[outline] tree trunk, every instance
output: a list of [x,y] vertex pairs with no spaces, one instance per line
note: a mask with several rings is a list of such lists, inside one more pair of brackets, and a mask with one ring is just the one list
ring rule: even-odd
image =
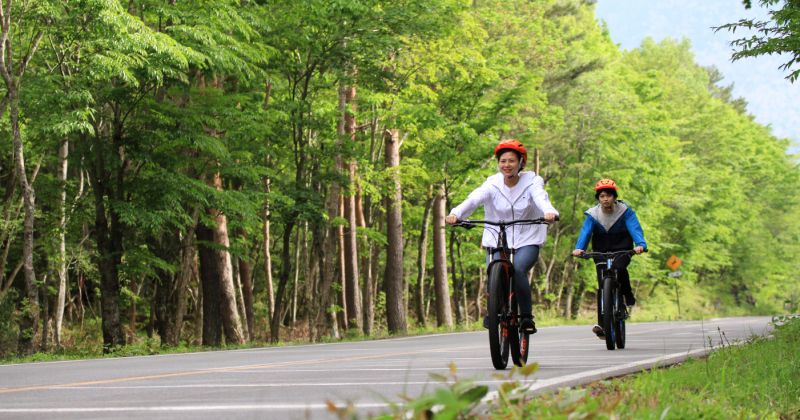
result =
[[455,306],[455,322],[460,325],[464,323],[464,309],[460,299],[463,286],[463,280],[457,271],[458,268],[456,258],[458,255],[457,251],[454,249],[457,245],[457,238],[454,231],[451,228],[449,238],[449,247],[450,273],[452,274],[453,294],[453,302]]
[[213,231],[200,223],[196,230],[198,244],[202,301],[202,345],[219,347],[222,343],[222,327],[220,282],[218,278],[217,259],[214,250],[207,245],[213,242],[214,238]]
[[[349,328],[362,330],[363,324],[361,290],[359,282],[357,222],[355,199],[355,187],[357,183],[357,171],[355,159],[350,159],[347,165],[350,189],[344,197],[344,218],[348,221],[344,241],[344,259],[347,311],[347,322]],[[355,86],[344,87],[346,103],[344,111],[344,124],[345,136],[349,137],[351,141],[355,141],[355,99],[356,91]]]
[[[464,270],[461,248],[461,241],[457,239],[456,244],[457,259],[456,257],[458,274],[460,278],[460,287],[459,300],[462,312],[462,323],[470,323],[468,300],[467,297],[467,283],[466,274]],[[454,266],[453,271],[456,272],[456,266]]]
[[290,320],[291,325],[294,325],[296,321],[297,315],[299,280],[300,272],[302,265],[300,260],[301,256],[301,240],[304,241],[304,230],[302,227],[298,227],[298,231],[295,237],[295,268],[293,281],[292,294],[290,313],[291,313]]
[[275,312],[270,324],[271,336],[271,342],[278,343],[280,336],[280,329],[283,300],[284,293],[292,270],[291,263],[291,254],[290,250],[292,230],[293,230],[295,217],[291,215],[290,222],[286,224],[283,234],[283,244],[281,255],[281,269],[275,303]]
[[254,306],[252,269],[249,262],[239,257],[239,272],[241,281],[243,302],[247,328],[247,335],[251,341],[254,340],[255,335],[254,326]]
[[[23,248],[22,256],[26,303],[23,307],[19,330],[18,351],[19,355],[29,355],[33,353],[39,322],[39,302],[38,291],[33,263],[34,235],[35,194],[32,186],[28,181],[25,165],[24,146],[22,142],[19,124],[19,101],[17,95],[17,87],[10,77],[6,79],[7,85],[7,95],[9,99],[14,159],[16,163],[16,174],[23,197],[23,205],[25,214],[23,225]],[[7,36],[8,30],[4,21],[4,42]],[[5,48],[1,48],[0,52],[5,53]]]
[[[349,330],[349,324],[348,309],[349,303],[347,298],[348,294],[348,283],[346,278],[345,231],[343,226],[339,225],[337,230],[338,244],[338,275],[340,287],[340,293],[338,297],[340,305],[342,309],[337,315],[340,327],[344,331]],[[339,213],[340,217],[344,217],[345,213],[344,204],[345,197],[340,194],[339,209]]]
[[394,129],[385,131],[385,159],[386,169],[389,173],[392,184],[391,188],[386,197],[387,229],[387,240],[386,263],[384,277],[386,292],[386,305],[388,329],[391,334],[402,333],[407,330],[406,309],[404,294],[405,290],[403,270],[403,234],[402,211],[402,189],[399,175],[400,155],[399,151],[400,145],[398,130]]
[[[336,228],[324,222],[318,222],[314,229],[314,234],[312,246],[320,268],[318,272],[319,279],[316,293],[318,305],[313,307],[314,329],[311,333],[313,341],[318,341],[328,330],[334,337],[338,338],[338,326],[335,313],[331,313],[330,309],[332,301],[332,286],[334,279],[336,244]],[[326,209],[331,215],[331,200],[338,202],[338,193],[332,184],[327,200]]]
[[[364,245],[363,264],[362,264],[364,276],[363,288],[364,318],[364,333],[368,336],[372,335],[375,325],[375,311],[377,275],[378,255],[379,246],[367,237],[365,237],[362,242]],[[374,223],[372,207],[371,201],[367,199],[366,210],[365,212],[363,201],[359,199],[359,206],[362,214],[359,222],[364,229],[368,226],[373,227]]]
[[429,228],[431,216],[431,210],[433,206],[433,187],[430,186],[423,216],[422,225],[418,242],[417,269],[417,282],[415,290],[415,310],[418,323],[422,326],[426,326],[426,320],[424,303],[425,293],[425,286],[427,262]]
[[[101,281],[101,305],[102,313],[103,349],[106,353],[112,351],[114,347],[125,345],[125,339],[120,320],[119,298],[121,289],[118,268],[121,262],[123,251],[123,239],[121,223],[118,215],[113,208],[106,209],[106,199],[113,200],[123,197],[124,168],[126,164],[122,162],[113,183],[111,172],[106,166],[106,156],[119,156],[115,153],[107,153],[101,133],[97,130],[93,138],[94,164],[89,172],[95,200],[95,228],[93,232],[97,246],[96,260]],[[120,130],[114,130],[112,147],[122,150]]]
[[434,228],[433,232],[434,276],[434,287],[436,306],[437,326],[445,326],[449,328],[453,326],[452,314],[447,274],[445,225],[444,220],[446,213],[446,202],[443,185],[437,193],[433,207],[433,220]]
[[181,241],[181,270],[177,277],[177,281],[171,295],[172,307],[173,312],[171,318],[173,320],[172,333],[167,338],[167,343],[172,346],[178,346],[182,335],[183,321],[187,311],[187,292],[189,289],[189,285],[196,272],[195,260],[196,256],[195,233],[199,217],[199,209],[194,209],[192,217],[192,223],[183,237]]
[[363,249],[365,254],[362,259],[362,265],[364,276],[364,281],[362,293],[364,308],[363,307],[364,320],[363,331],[365,336],[371,336],[374,328],[375,318],[375,297],[373,291],[375,287],[376,279],[373,273],[373,264],[377,264],[373,257],[373,249],[378,246],[367,240]]
[[42,326],[41,343],[40,348],[42,352],[46,353],[49,351],[51,330],[50,325],[50,307],[49,290],[51,286],[48,274],[44,274],[42,277],[42,285],[40,289],[41,294],[40,299],[41,303],[41,316]]
[[68,160],[69,142],[65,139],[60,146],[58,155],[59,161],[59,167],[58,178],[60,191],[59,212],[59,235],[57,268],[58,284],[55,313],[54,332],[55,344],[57,349],[61,349],[61,342],[62,328],[68,279],[67,278],[66,233],[66,183],[68,168]]
[[[328,331],[335,337],[339,337],[336,313],[329,310],[335,300],[332,292],[335,276],[337,256],[338,228],[331,223],[339,213],[339,207],[341,187],[335,180],[329,184],[325,205],[325,210],[328,217],[328,222],[319,221],[315,225],[312,246],[320,268],[318,273],[319,277],[317,294],[318,298],[318,305],[315,309],[314,318],[315,329],[312,340],[318,340],[322,338],[323,332]],[[335,165],[334,171],[339,172],[341,165],[341,160],[337,149],[334,153]],[[315,189],[318,194],[323,195],[325,191],[325,184],[318,181]],[[344,121],[341,117],[338,131],[343,134]],[[340,91],[340,108],[343,107],[344,97]]]
[[17,176],[22,191],[25,215],[23,225],[23,270],[27,303],[23,308],[20,323],[18,349],[19,355],[29,355],[33,353],[39,320],[39,306],[38,289],[36,285],[36,277],[33,264],[34,234],[35,193],[28,181],[25,167],[24,148],[21,138],[19,123],[19,117],[18,100],[16,96],[16,87],[9,86],[8,95],[10,99],[10,108],[13,145],[17,170]]
[[[268,310],[267,315],[268,322],[271,321],[274,311],[274,296],[272,272],[272,262],[270,250],[270,210],[269,199],[266,199],[264,207],[263,224],[263,242],[264,264],[265,280],[267,295]],[[266,178],[264,182],[265,184],[265,191],[268,197],[270,190],[270,179]]]
[[234,260],[232,256],[233,279],[235,295],[236,297],[237,309],[242,325],[242,335],[245,341],[249,341],[250,339],[249,333],[247,329],[247,322],[248,324],[244,299],[243,281],[241,273],[240,261],[239,257]]
[[[241,344],[245,342],[241,322],[237,308],[236,295],[232,270],[232,263],[229,250],[230,246],[227,225],[227,219],[224,213],[213,209],[208,212],[215,220],[215,227],[213,231],[213,239],[218,248],[216,251],[218,279],[220,283],[221,311],[226,342],[232,344]],[[219,173],[215,173],[213,182],[218,191],[222,189],[222,181]]]
[[[587,283],[586,279],[582,275],[578,279],[578,285],[577,285],[570,314],[570,319],[575,319],[578,317],[580,310],[583,296],[585,292],[587,287]],[[572,264],[571,276],[575,277],[577,274],[577,264]]]
[[[11,47],[13,43],[9,36],[12,23],[12,1],[8,0],[5,6],[0,3],[2,14],[0,14],[2,30],[0,37],[0,74],[6,85],[6,96],[9,107],[10,125],[12,136],[13,150],[17,176],[22,193],[24,210],[22,259],[25,282],[25,296],[27,303],[22,311],[19,327],[18,354],[23,355],[33,354],[39,319],[39,304],[38,291],[33,263],[34,241],[35,193],[32,186],[28,181],[25,165],[24,145],[21,138],[19,119],[19,93],[21,78],[30,59],[37,49],[39,43],[44,33],[40,31],[33,36],[27,56],[15,64]],[[6,109],[1,109],[0,114],[4,114]],[[13,73],[16,65],[17,74]]]
[[[16,176],[18,171],[16,167],[11,167],[8,173],[0,173],[0,176],[6,177],[7,180],[4,186],[4,193],[2,219],[0,222],[7,226],[13,226],[12,220],[17,220],[18,214],[12,214],[18,184]],[[2,297],[8,290],[13,282],[13,276],[6,276],[6,266],[8,262],[8,257],[12,242],[14,238],[14,230],[10,229],[4,229],[0,231],[0,246],[3,250],[0,254],[0,297]],[[18,208],[22,208],[23,204],[21,200]]]

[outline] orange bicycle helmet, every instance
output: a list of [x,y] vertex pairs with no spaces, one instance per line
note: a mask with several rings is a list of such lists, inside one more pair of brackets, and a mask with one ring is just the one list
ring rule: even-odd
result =
[[605,189],[610,189],[616,191],[618,190],[616,183],[612,179],[608,178],[605,178],[600,180],[595,184],[594,191],[599,191]]
[[512,150],[517,152],[521,154],[523,163],[527,162],[527,151],[522,143],[515,139],[507,139],[501,141],[495,148],[494,154],[497,159],[503,150]]

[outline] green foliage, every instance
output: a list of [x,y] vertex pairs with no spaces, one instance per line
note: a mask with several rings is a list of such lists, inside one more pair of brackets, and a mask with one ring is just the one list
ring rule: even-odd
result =
[[[231,253],[253,263],[256,293],[264,293],[263,250],[264,208],[269,205],[274,270],[298,266],[298,292],[318,286],[320,233],[348,223],[325,206],[333,186],[362,198],[366,226],[357,226],[362,257],[370,245],[377,248],[374,272],[381,273],[386,243],[384,199],[397,173],[403,188],[405,278],[417,285],[416,259],[424,214],[440,185],[445,187],[450,208],[497,169],[490,153],[499,138],[517,137],[540,156],[540,174],[562,219],[551,230],[533,275],[536,311],[545,317],[589,318],[595,290],[593,266],[569,258],[586,209],[595,203],[591,186],[600,177],[613,177],[643,223],[652,252],[635,259],[631,269],[639,297],[639,316],[655,319],[746,313],[770,313],[797,306],[800,294],[795,277],[800,265],[793,256],[800,250],[800,174],[786,142],[749,118],[740,99],[732,98],[718,71],[698,66],[688,42],[645,40],[639,48],[622,52],[595,19],[592,2],[573,0],[501,0],[217,1],[178,2],[93,0],[70,3],[39,0],[15,4],[10,41],[15,51],[30,51],[33,35],[42,30],[45,41],[31,58],[20,93],[21,125],[30,173],[37,167],[36,272],[49,272],[59,260],[59,232],[65,232],[69,278],[85,280],[88,309],[97,312],[100,260],[120,251],[118,271],[124,296],[111,299],[151,305],[148,283],[179,276],[182,240],[196,222],[213,227],[217,214],[227,217]],[[21,224],[11,145],[0,141],[0,229],[10,240],[1,239],[7,277],[21,257]],[[452,235],[462,256],[449,273],[457,273],[470,301],[481,296],[476,283],[484,258],[477,230]],[[397,129],[402,143],[400,166],[390,173],[383,162],[384,132]],[[345,107],[357,124],[352,138],[341,134],[340,87],[355,86],[356,100]],[[104,222],[119,234],[119,249],[101,249],[98,226]],[[669,281],[664,262],[673,253],[684,259],[682,278]],[[58,181],[58,147],[69,142],[67,183]],[[381,331],[385,317],[385,295],[376,295],[376,331]],[[284,231],[291,234],[287,256],[302,251],[301,261],[281,261]],[[791,25],[793,6],[788,3],[773,16],[779,24]],[[61,192],[66,193],[66,226],[60,226]],[[314,299],[300,298],[300,313],[313,308]],[[353,179],[341,167],[352,160],[358,169]],[[0,121],[0,135],[11,136],[7,117]],[[307,244],[297,240],[301,226],[308,229]],[[429,245],[427,270],[430,283],[432,250]],[[568,295],[575,304],[565,309]]]
[[484,385],[478,385],[466,380],[459,380],[457,376],[457,366],[451,362],[449,369],[449,375],[432,375],[432,379],[444,385],[431,393],[409,401],[404,405],[394,407],[391,414],[374,417],[378,419],[409,418],[427,418],[434,417],[444,419],[468,418],[475,415],[482,400],[488,392],[488,387]]
[[794,385],[800,372],[800,360],[795,350],[800,336],[800,322],[797,317],[776,319],[774,337],[767,338],[758,337],[741,346],[725,346],[704,359],[691,359],[687,363],[666,369],[647,372],[619,382],[601,382],[584,389],[563,391],[557,395],[545,397],[541,401],[530,405],[526,415],[535,417],[592,415],[612,417],[622,415],[641,418],[792,418],[800,414],[800,406]]
[[0,296],[0,359],[13,355],[17,348],[18,330],[18,314],[16,313],[15,302],[17,298],[17,292],[13,289]]
[[[731,45],[739,50],[732,54],[732,60],[737,60],[747,57],[755,57],[763,55],[782,54],[788,55],[790,59],[780,67],[790,72],[787,78],[794,82],[800,75],[800,69],[797,69],[797,65],[800,60],[800,35],[797,30],[800,19],[800,7],[795,2],[786,0],[757,0],[761,6],[768,9],[770,20],[763,21],[751,19],[741,19],[737,22],[727,24],[714,28],[715,31],[726,30],[734,33],[738,30],[745,30],[754,32],[746,36],[732,41]],[[752,0],[743,0],[742,2],[748,9],[752,7]]]

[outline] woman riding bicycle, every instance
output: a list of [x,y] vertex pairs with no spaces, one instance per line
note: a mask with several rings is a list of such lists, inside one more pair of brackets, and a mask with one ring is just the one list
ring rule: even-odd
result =
[[[577,257],[584,253],[591,238],[592,248],[594,252],[606,252],[628,250],[633,249],[637,255],[644,252],[647,248],[643,230],[636,214],[626,203],[618,199],[618,187],[613,180],[607,178],[599,180],[595,185],[595,194],[598,204],[584,212],[586,218],[572,254]],[[614,260],[613,266],[617,271],[617,277],[626,305],[633,306],[636,301],[631,287],[629,274],[627,268],[631,260],[630,255],[623,255]],[[598,325],[593,328],[596,334],[600,335],[603,331]]]
[[[450,214],[444,219],[448,225],[470,216],[481,204],[485,206],[485,218],[489,220],[503,220],[508,221],[541,218],[551,222],[557,219],[558,213],[549,201],[549,197],[544,188],[544,179],[531,171],[522,171],[528,159],[525,147],[517,139],[502,140],[495,148],[494,154],[498,162],[498,173],[488,177],[484,183],[469,194],[463,202],[451,210]],[[545,242],[547,229],[544,225],[521,225],[510,227],[508,233],[508,246],[514,250],[514,282],[521,316],[520,327],[523,332],[532,334],[536,332],[532,314],[531,291],[527,273],[537,261],[541,245]],[[495,248],[496,242],[492,228],[488,226],[484,228],[482,244],[494,258],[499,258],[499,251]],[[485,319],[484,327],[488,326]]]

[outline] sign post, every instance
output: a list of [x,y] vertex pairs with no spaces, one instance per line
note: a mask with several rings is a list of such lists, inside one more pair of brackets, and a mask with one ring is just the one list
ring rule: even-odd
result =
[[681,312],[679,294],[678,279],[682,273],[677,269],[682,265],[682,260],[675,255],[671,255],[666,262],[667,267],[672,271],[668,275],[669,277],[674,278],[674,283],[678,313],[678,319],[681,315]]

